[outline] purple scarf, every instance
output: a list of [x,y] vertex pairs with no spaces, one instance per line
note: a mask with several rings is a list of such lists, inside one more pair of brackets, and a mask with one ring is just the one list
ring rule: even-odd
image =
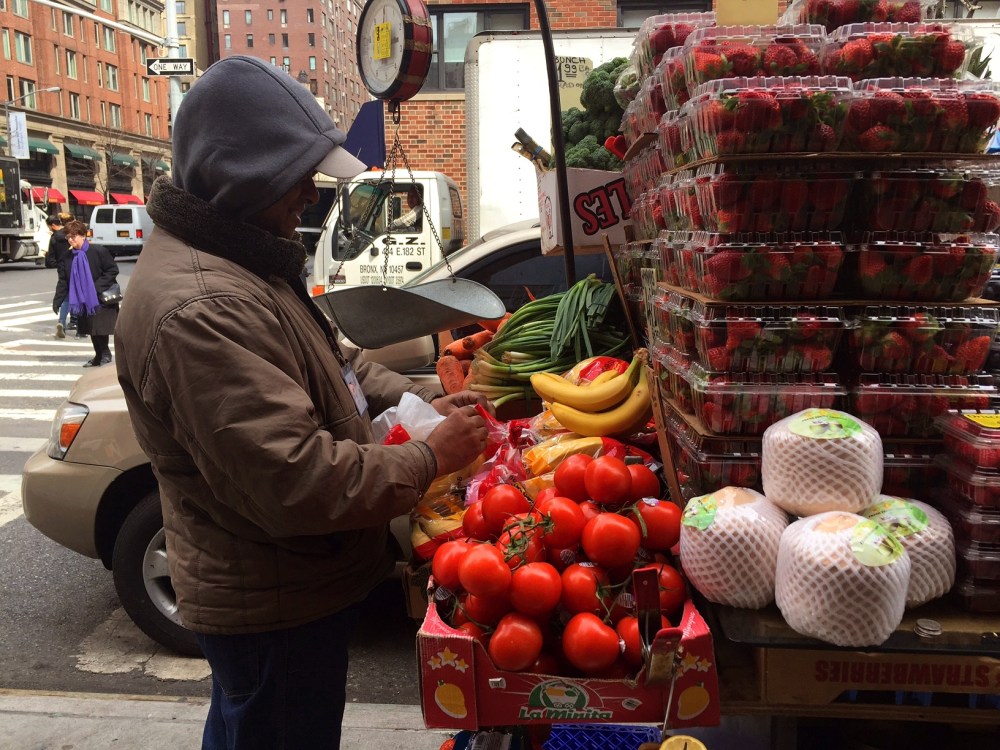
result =
[[74,250],[69,285],[69,308],[72,313],[79,315],[84,314],[91,317],[99,306],[99,301],[87,257],[87,251],[89,247],[89,240],[85,240],[80,250]]

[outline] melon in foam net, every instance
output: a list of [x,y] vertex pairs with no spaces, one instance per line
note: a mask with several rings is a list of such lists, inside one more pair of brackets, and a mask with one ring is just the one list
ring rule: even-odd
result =
[[773,601],[778,549],[781,536],[788,523],[787,514],[755,490],[727,486],[716,492],[689,500],[682,516],[680,543],[681,565],[688,580],[710,601],[731,606],[758,609]]
[[808,409],[787,417],[768,428],[763,436],[762,453],[762,477],[764,493],[770,501],[793,515],[804,516],[836,510],[857,513],[870,505],[881,489],[883,474],[883,450],[880,436],[871,426],[846,413],[828,409]]
[[910,557],[894,535],[874,521],[852,513],[832,511],[801,519],[789,525],[782,536],[779,548],[775,589],[776,603],[789,626],[798,632],[839,646],[861,647],[882,644],[902,621],[911,569]]
[[954,535],[951,525],[944,515],[928,504],[915,500],[883,495],[879,495],[875,503],[863,511],[862,515],[877,522],[893,534],[907,552],[911,561],[911,572],[906,601],[907,608],[916,607],[946,594],[954,584],[956,572],[956,559]]

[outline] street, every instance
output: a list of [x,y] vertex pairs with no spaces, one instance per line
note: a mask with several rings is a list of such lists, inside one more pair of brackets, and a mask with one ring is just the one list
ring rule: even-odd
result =
[[[86,558],[53,542],[34,529],[22,516],[19,475],[27,458],[47,440],[51,418],[83,371],[82,364],[94,354],[89,337],[76,339],[71,330],[63,341],[53,337],[56,317],[50,310],[57,272],[25,263],[0,264],[0,551],[0,675],[0,690],[113,693],[139,695],[208,697],[210,690],[209,670],[205,660],[178,657],[156,645],[132,624],[118,601],[111,574],[99,561]],[[415,704],[419,703],[414,638],[418,624],[406,616],[400,580],[390,579],[372,594],[352,647],[347,699],[353,702]],[[119,258],[120,280],[124,293],[136,258]]]

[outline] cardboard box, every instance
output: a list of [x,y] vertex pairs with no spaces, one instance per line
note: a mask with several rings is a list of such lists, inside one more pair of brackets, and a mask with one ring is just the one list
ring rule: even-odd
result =
[[426,563],[416,566],[412,560],[404,568],[402,574],[402,583],[404,590],[405,602],[407,615],[413,619],[422,620],[427,614],[427,585],[430,574],[430,564]]
[[903,691],[919,693],[999,694],[1000,690],[1000,659],[983,656],[933,655],[910,653],[873,653],[845,650],[818,650],[787,648],[763,648],[758,650],[758,670],[762,684],[761,691],[764,702],[770,704],[819,705],[831,703],[846,691]]
[[670,727],[717,726],[720,715],[718,680],[711,632],[691,600],[685,604],[679,626],[660,630],[653,643],[653,651],[677,638],[680,644],[673,657],[674,673],[673,702],[670,682],[656,686],[644,685],[644,671],[633,681],[501,671],[494,666],[484,647],[476,640],[442,621],[432,600],[417,636],[421,702],[425,725],[430,728],[473,729],[490,726],[579,722],[662,723],[665,717]]
[[[567,175],[574,253],[604,252],[602,236],[606,233],[612,246],[626,242],[625,226],[631,226],[630,217],[631,201],[628,195],[623,174],[619,172],[567,168]],[[565,240],[560,219],[556,171],[537,172],[539,212],[543,254],[555,254],[564,252]]]

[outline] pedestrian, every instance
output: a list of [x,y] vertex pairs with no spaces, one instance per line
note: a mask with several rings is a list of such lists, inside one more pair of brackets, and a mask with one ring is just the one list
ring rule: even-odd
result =
[[68,302],[69,312],[77,316],[78,335],[90,335],[95,353],[93,358],[84,363],[84,367],[102,366],[112,361],[109,343],[114,330],[119,308],[118,304],[102,305],[99,296],[116,283],[119,270],[111,252],[102,246],[91,244],[87,236],[88,228],[83,222],[72,220],[65,225],[64,232],[71,251],[60,266],[57,287],[53,303],[53,311],[58,312],[64,302]]
[[[361,351],[339,345],[336,331],[310,298],[300,276],[307,253],[295,234],[303,209],[319,200],[314,173],[349,179],[365,167],[339,146],[346,138],[308,90],[279,68],[251,57],[231,56],[213,64],[185,95],[172,130],[173,171],[154,182],[146,207],[157,229],[149,237],[130,277],[129,299],[116,329],[117,365],[133,428],[159,482],[169,568],[180,618],[194,633],[213,671],[212,694],[202,749],[338,748],[346,694],[348,643],[365,597],[395,566],[387,523],[411,510],[433,479],[468,465],[485,446],[486,428],[474,405],[487,403],[470,390],[444,397],[368,360]],[[383,446],[374,442],[370,418],[395,405],[407,391],[430,403],[445,419],[423,440]]]
[[[58,213],[47,217],[46,223],[51,233],[46,254],[45,265],[49,268],[57,269],[57,280],[64,266],[64,261],[71,251],[64,232],[64,220]],[[65,335],[69,305],[68,295],[63,301],[57,312],[58,318],[55,334],[56,338],[63,339]]]

